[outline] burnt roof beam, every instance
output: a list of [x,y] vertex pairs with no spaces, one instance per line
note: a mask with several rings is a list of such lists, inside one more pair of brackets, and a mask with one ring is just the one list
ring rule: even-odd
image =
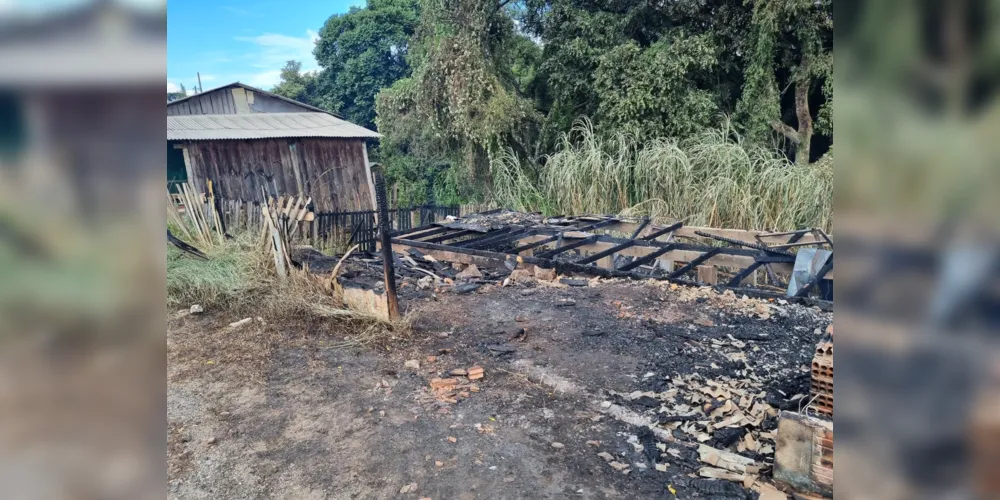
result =
[[679,269],[669,274],[667,278],[675,279],[680,277],[697,266],[718,254],[723,250],[719,247],[715,247],[698,257]]
[[668,252],[676,246],[672,244],[668,244],[652,252],[629,263],[628,263],[617,269],[619,271],[629,271],[640,266],[653,261],[663,254]]
[[534,233],[526,228],[521,228],[508,233],[493,236],[489,238],[477,241],[467,245],[463,242],[462,246],[470,248],[483,248],[493,246],[502,245],[531,234]]
[[502,227],[477,237],[457,243],[454,245],[464,247],[473,247],[482,242],[486,242],[490,240],[501,238],[513,232],[516,226],[510,226],[508,227]]
[[564,245],[555,249],[538,254],[536,257],[550,259],[559,254],[597,241],[596,235],[594,235],[575,242]]
[[482,234],[478,232],[470,230],[463,230],[423,240],[430,243],[440,243],[449,240],[458,238],[472,234]]
[[655,241],[658,237],[668,233],[672,233],[683,226],[683,222],[678,222],[659,230],[652,233],[640,239],[646,241]]
[[574,262],[574,263],[582,265],[587,265],[595,262],[603,258],[614,254],[620,251],[636,245],[636,240],[633,238],[628,241],[594,254],[589,255]]
[[586,231],[596,229],[619,222],[618,219],[612,219],[614,218],[583,226],[579,226],[566,228],[547,238],[517,247],[511,250],[511,253],[517,254],[523,251],[535,248],[559,240],[566,232],[575,231]]

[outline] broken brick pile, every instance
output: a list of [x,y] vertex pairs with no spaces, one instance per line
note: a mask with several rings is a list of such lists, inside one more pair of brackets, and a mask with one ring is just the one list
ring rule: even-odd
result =
[[813,408],[819,413],[831,418],[833,417],[833,342],[822,342],[817,347],[815,356],[812,362],[811,375],[811,388],[810,393]]
[[[479,386],[470,382],[484,377],[484,371],[482,367],[478,366],[474,366],[468,369],[454,369],[449,372],[450,377],[446,378],[436,377],[430,381],[430,388],[434,397],[437,401],[455,405],[460,400],[468,398],[471,393],[475,393],[480,391]],[[462,383],[467,380],[470,383]]]

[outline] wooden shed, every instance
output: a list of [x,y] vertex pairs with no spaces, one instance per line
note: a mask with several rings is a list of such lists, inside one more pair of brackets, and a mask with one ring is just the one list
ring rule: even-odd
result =
[[168,181],[186,181],[204,192],[207,180],[212,180],[216,193],[227,198],[260,201],[262,188],[270,195],[310,195],[317,211],[372,210],[375,206],[366,141],[378,138],[378,134],[314,107],[243,84],[235,83],[167,103]]

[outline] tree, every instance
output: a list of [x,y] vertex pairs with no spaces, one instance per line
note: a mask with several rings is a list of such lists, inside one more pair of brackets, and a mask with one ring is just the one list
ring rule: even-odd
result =
[[376,124],[383,135],[382,147],[394,161],[388,163],[393,176],[420,180],[420,169],[434,168],[436,177],[446,180],[448,192],[436,192],[437,198],[464,198],[489,190],[489,158],[508,146],[524,156],[529,153],[540,117],[536,112],[533,101],[522,95],[518,86],[533,78],[529,70],[522,65],[531,58],[515,29],[514,22],[504,9],[508,0],[422,0],[419,26],[411,42],[408,61],[412,69],[412,76],[400,80],[378,95]]
[[314,50],[315,57],[322,69],[318,77],[319,93],[324,108],[336,111],[352,122],[368,127],[375,127],[375,99],[378,92],[411,73],[407,59],[412,37],[419,22],[419,6],[416,0],[369,0],[364,8],[352,7],[347,14],[330,16],[319,33],[319,39]]
[[[681,140],[696,136],[731,114],[747,141],[768,145],[783,136],[789,153],[803,164],[824,151],[833,133],[830,119],[832,100],[832,0],[673,0],[661,3],[644,0],[370,0],[366,7],[328,20],[315,53],[322,66],[323,98],[361,124],[372,116],[369,96],[375,96],[375,122],[383,136],[378,155],[411,201],[464,199],[490,191],[497,156],[515,157],[524,178],[535,178],[563,136],[579,118],[588,117],[599,132],[627,131],[643,140],[662,138]],[[399,14],[406,4],[412,17]]]
[[321,100],[319,96],[317,77],[315,72],[301,73],[302,62],[288,60],[281,71],[279,83],[271,89],[271,92],[300,102],[314,106],[321,107]]
[[526,31],[542,40],[545,49],[540,64],[547,101],[541,103],[546,113],[544,140],[546,150],[554,146],[555,138],[569,130],[579,117],[590,117],[598,129],[628,127],[648,137],[668,135],[681,139],[711,124],[715,115],[733,113],[743,85],[748,25],[752,10],[741,2],[729,0],[675,0],[667,2],[650,2],[646,0],[525,0],[525,7],[518,16]]
[[594,87],[599,99],[596,119],[606,127],[629,130],[638,139],[650,139],[664,137],[687,137],[709,126],[719,111],[716,94],[710,89],[703,88],[697,81],[699,74],[709,73],[715,69],[718,51],[710,37],[704,35],[690,36],[678,35],[670,39],[662,39],[644,50],[633,41],[620,45],[601,56],[595,75]]
[[[788,140],[794,148],[795,163],[802,165],[810,163],[812,153],[811,145],[815,131],[813,113],[810,104],[814,90],[818,87],[823,95],[823,103],[818,112],[823,131],[832,135],[832,128],[829,124],[829,111],[832,107],[832,22],[832,0],[768,0],[755,2],[752,21],[753,49],[748,66],[744,91],[737,111],[738,117],[752,138],[758,141],[765,141],[772,130]],[[788,108],[795,119],[796,128],[786,123],[779,88],[779,77],[794,91],[792,105]]]

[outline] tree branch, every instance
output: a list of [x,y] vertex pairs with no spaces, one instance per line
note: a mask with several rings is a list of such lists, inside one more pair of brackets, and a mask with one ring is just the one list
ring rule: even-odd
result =
[[794,129],[788,125],[780,121],[771,121],[771,125],[774,130],[784,136],[795,144],[799,144],[800,140],[798,131]]
[[497,5],[496,9],[495,9],[493,14],[495,15],[505,7],[509,4],[510,4],[512,0],[501,0]]

